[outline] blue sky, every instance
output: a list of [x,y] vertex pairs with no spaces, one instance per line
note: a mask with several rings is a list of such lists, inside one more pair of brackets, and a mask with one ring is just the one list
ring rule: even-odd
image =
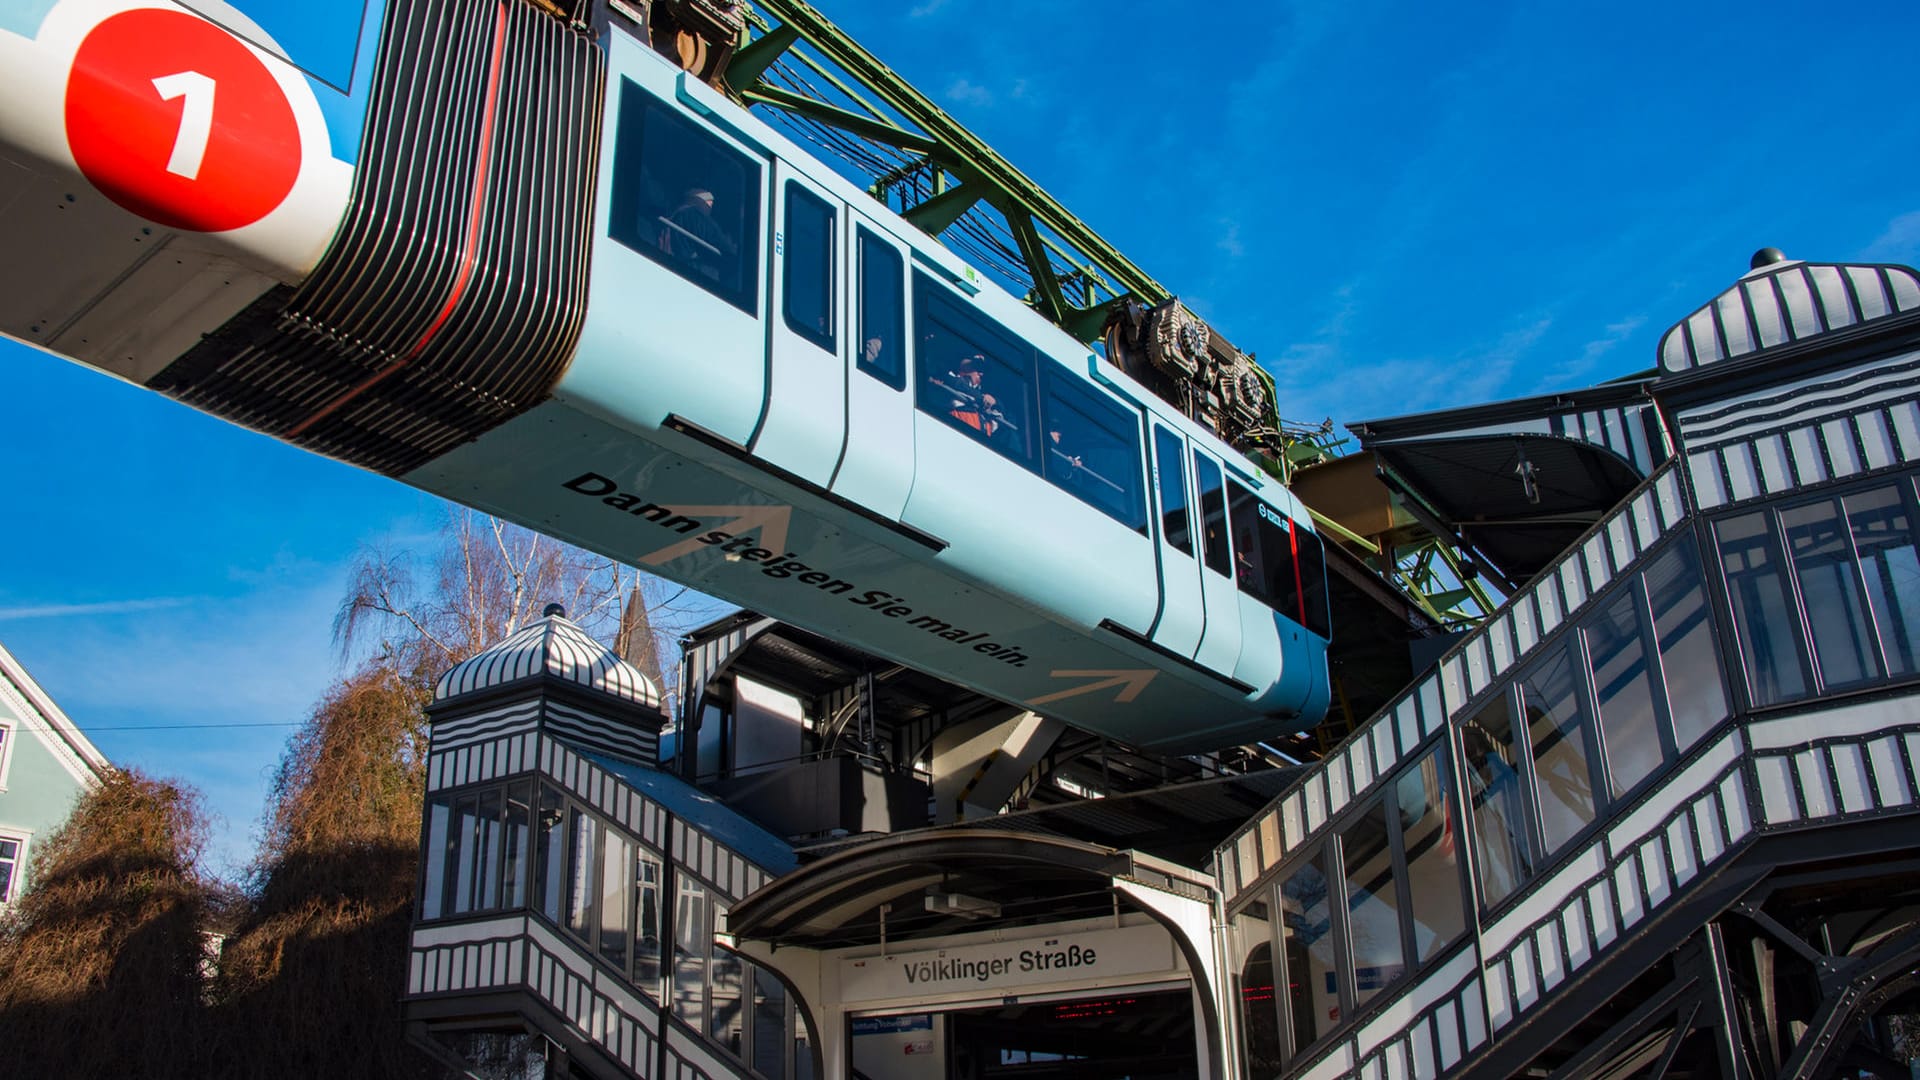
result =
[[[1288,419],[1352,421],[1576,386],[1649,367],[1661,332],[1731,282],[1763,244],[1806,259],[1920,262],[1920,110],[1912,109],[1902,42],[1920,27],[1911,4],[1855,3],[1836,21],[1805,5],[1300,3],[1215,5],[1196,15],[1157,4],[1065,0],[1023,5],[947,0],[879,4],[819,1],[828,14],[1274,370]],[[0,444],[12,527],[0,532],[0,638],[113,760],[195,783],[221,818],[214,865],[233,868],[249,856],[267,778],[288,734],[339,670],[329,631],[349,558],[365,543],[403,549],[431,534],[442,505],[394,482],[309,456],[62,361],[0,341]]]

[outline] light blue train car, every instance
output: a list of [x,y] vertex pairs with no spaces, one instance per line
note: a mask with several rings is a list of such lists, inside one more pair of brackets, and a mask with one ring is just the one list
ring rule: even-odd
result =
[[[95,70],[135,62],[93,40],[117,19],[158,20],[184,41],[227,34],[187,9],[121,9],[115,0],[61,0],[34,21],[16,9],[0,31],[1,80],[33,107],[0,123],[0,150],[29,167],[0,219],[0,235],[61,243],[92,269],[63,296],[0,302],[0,328],[274,436],[373,470],[1140,748],[1198,751],[1311,727],[1327,711],[1329,614],[1323,550],[1303,507],[1278,483],[780,134],[616,27],[588,34],[522,4],[391,1],[377,12],[350,5],[339,16],[368,21],[349,75],[326,81],[293,67],[257,25],[224,46],[194,43],[216,61],[140,58],[133,78]],[[170,103],[160,136],[113,147],[74,127],[74,95],[95,84]],[[290,102],[278,152],[298,158],[290,173],[255,136],[277,122],[241,112],[218,92],[251,58]],[[239,225],[192,210],[225,183],[265,209]],[[289,176],[277,203],[253,190],[277,168]],[[54,224],[37,198],[79,192]],[[182,146],[203,148],[196,177],[182,177]],[[339,126],[352,126],[358,150],[335,152]]]

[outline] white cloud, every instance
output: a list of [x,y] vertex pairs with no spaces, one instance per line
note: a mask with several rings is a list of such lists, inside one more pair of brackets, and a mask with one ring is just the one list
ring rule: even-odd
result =
[[952,101],[983,107],[991,106],[995,100],[995,94],[991,89],[975,83],[962,76],[953,81],[946,89],[945,97]]
[[49,604],[0,607],[0,621],[53,618],[79,616],[103,616],[136,613],[180,606],[188,602],[188,598],[172,597],[71,604]]
[[936,13],[948,5],[951,0],[923,0],[925,1],[911,8],[908,12],[908,16],[915,19],[924,18]]
[[1913,211],[1894,217],[1879,236],[1862,252],[1862,258],[1873,261],[1886,261],[1905,262],[1914,260],[1920,253],[1920,211]]
[[1216,247],[1230,257],[1239,258],[1245,254],[1245,247],[1240,238],[1240,224],[1236,222],[1225,222],[1225,231],[1216,242]]

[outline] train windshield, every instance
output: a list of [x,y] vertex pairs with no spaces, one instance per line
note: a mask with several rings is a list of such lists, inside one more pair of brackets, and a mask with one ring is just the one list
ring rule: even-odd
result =
[[1239,588],[1322,637],[1331,636],[1324,555],[1319,538],[1262,501],[1239,483],[1228,480],[1229,510],[1233,534],[1236,578]]
[[758,314],[761,189],[761,165],[702,129],[629,81],[622,89],[609,228],[612,238],[749,314]]

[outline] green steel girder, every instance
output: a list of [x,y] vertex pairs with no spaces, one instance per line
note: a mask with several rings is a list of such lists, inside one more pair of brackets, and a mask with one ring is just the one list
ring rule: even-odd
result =
[[[1041,313],[1085,343],[1098,339],[1109,304],[1073,303],[1049,254],[1058,255],[1089,283],[1097,279],[1117,293],[1150,305],[1169,299],[1170,292],[994,150],[857,43],[804,0],[754,0],[764,33],[742,46],[730,61],[725,75],[731,90],[745,103],[784,109],[856,135],[921,155],[935,163],[936,195],[903,211],[908,221],[937,237],[982,201],[996,208],[1006,220],[1035,291],[1030,300]],[[830,66],[805,61],[842,93],[868,110],[868,115],[812,99],[767,82],[776,62],[802,42]],[[836,69],[874,97],[884,110],[832,75]],[[941,191],[943,169],[960,183]]]

